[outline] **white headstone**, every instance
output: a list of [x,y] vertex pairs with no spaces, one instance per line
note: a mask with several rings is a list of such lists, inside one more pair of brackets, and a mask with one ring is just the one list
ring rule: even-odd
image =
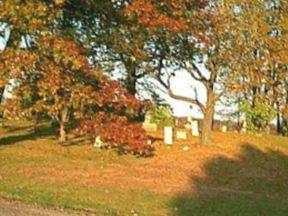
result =
[[184,129],[191,130],[191,123],[189,124],[188,122],[187,125],[186,123],[184,127],[186,128]]
[[198,121],[194,120],[196,121],[192,121],[191,125],[192,133],[193,136],[199,136],[200,134],[199,135],[199,130]]
[[151,122],[152,120],[152,116],[150,112],[147,112],[145,116],[145,120],[142,126],[145,131],[148,132],[157,132],[157,124]]
[[192,123],[193,119],[193,114],[192,110],[189,110],[187,116],[187,121],[190,123]]
[[145,123],[151,123],[152,117],[151,113],[147,112],[149,113],[146,113],[145,118]]
[[193,119],[192,115],[188,115],[187,118],[187,122],[192,123]]
[[270,125],[268,125],[265,130],[266,133],[269,134],[271,133],[271,129]]
[[180,130],[176,132],[176,135],[177,139],[183,140],[187,140],[187,135],[186,131],[182,130]]
[[172,145],[173,143],[173,128],[171,127],[164,127],[164,143],[168,145]]
[[248,122],[244,121],[241,129],[241,133],[246,133],[247,131],[247,123]]
[[157,132],[157,124],[153,123],[150,123],[144,122],[142,126],[145,131],[150,132]]
[[103,147],[104,144],[101,139],[100,136],[97,136],[95,139],[94,145],[92,145],[96,148],[100,148]]
[[229,130],[228,129],[227,125],[223,125],[221,128],[221,132],[225,133]]
[[190,150],[190,147],[189,146],[185,146],[181,149],[185,152],[186,152]]
[[179,126],[179,120],[177,118],[175,121],[175,126]]

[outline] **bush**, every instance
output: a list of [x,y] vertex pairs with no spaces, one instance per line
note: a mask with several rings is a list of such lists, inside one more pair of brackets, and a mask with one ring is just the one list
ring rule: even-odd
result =
[[96,117],[90,119],[82,120],[76,132],[81,135],[85,135],[90,134],[93,140],[100,135],[101,140],[105,142],[105,148],[115,148],[119,150],[123,153],[129,153],[140,156],[152,156],[154,148],[148,144],[148,137],[146,133],[143,129],[141,123],[131,122],[128,118],[124,116],[120,116],[113,114],[108,114],[104,112],[100,112]]
[[240,109],[241,112],[245,114],[247,123],[247,129],[251,131],[255,131],[259,132],[265,130],[269,124],[275,117],[276,116],[276,112],[274,108],[268,104],[257,100],[253,106],[250,100],[243,100]]
[[163,127],[166,126],[174,126],[174,119],[172,109],[169,105],[160,105],[156,106],[153,106],[149,112],[151,113],[152,121],[152,123],[156,123],[158,125]]

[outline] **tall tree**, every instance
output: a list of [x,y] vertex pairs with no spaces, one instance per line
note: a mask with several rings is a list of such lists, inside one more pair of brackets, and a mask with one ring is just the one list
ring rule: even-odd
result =
[[65,4],[63,25],[69,26],[74,32],[77,38],[85,47],[89,48],[89,57],[93,64],[102,67],[107,72],[111,74],[116,70],[120,79],[130,93],[136,95],[137,93],[137,85],[139,85],[141,80],[148,72],[144,70],[151,60],[147,54],[145,47],[148,35],[144,28],[138,25],[133,21],[128,19],[123,10],[129,1],[125,0],[111,1],[113,0],[103,1],[96,0],[80,1],[72,0],[74,1],[69,1]]
[[[201,140],[201,144],[208,144],[211,140],[211,134],[215,105],[217,101],[223,93],[217,89],[217,84],[224,83],[221,74],[224,70],[225,62],[222,61],[221,56],[225,49],[221,45],[225,33],[221,26],[220,21],[224,14],[207,1],[188,2],[186,1],[171,1],[149,2],[150,7],[143,9],[145,7],[139,7],[141,1],[136,1],[133,10],[138,17],[139,23],[147,26],[155,35],[155,51],[158,64],[158,70],[156,73],[157,80],[166,88],[170,97],[193,104],[199,107],[204,116],[202,127]],[[198,97],[198,92],[195,88],[195,94],[190,97],[174,94],[172,87],[171,80],[175,73],[183,73],[183,71],[188,72],[192,79],[202,83],[206,90],[206,103],[203,103]],[[208,59],[202,62],[209,71],[209,74],[199,68],[199,61],[202,57]],[[157,16],[162,19],[153,19]]]
[[279,131],[280,127],[280,113],[283,106],[284,100],[283,90],[285,89],[285,80],[287,76],[286,68],[287,62],[287,55],[285,51],[287,34],[287,11],[287,1],[281,1],[279,2],[267,0],[268,1],[244,1],[240,2],[236,1],[231,1],[223,3],[224,8],[232,8],[234,18],[234,25],[228,23],[227,27],[227,31],[231,33],[230,39],[232,48],[230,54],[227,58],[229,62],[229,67],[234,71],[234,75],[238,80],[237,94],[246,99],[251,101],[251,108],[255,107],[256,103],[260,102],[278,110],[277,121]]
[[10,1],[4,2],[4,9],[1,13],[1,21],[9,24],[11,31],[10,44],[1,56],[1,81],[5,82],[14,79],[13,98],[6,100],[3,107],[7,116],[33,117],[43,113],[48,117],[57,119],[59,124],[59,141],[66,141],[66,125],[68,121],[74,120],[78,127],[78,132],[88,132],[92,138],[99,136],[111,146],[120,147],[132,153],[145,154],[151,152],[151,147],[147,145],[147,137],[140,124],[133,120],[139,115],[142,104],[116,81],[112,81],[105,77],[100,70],[91,65],[87,57],[87,50],[75,41],[75,33],[71,31],[70,25],[66,23],[65,11],[74,9],[68,7],[70,2],[60,1]]

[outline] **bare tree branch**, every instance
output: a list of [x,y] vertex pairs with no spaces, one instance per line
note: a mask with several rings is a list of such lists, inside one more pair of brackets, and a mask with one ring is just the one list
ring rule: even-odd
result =
[[210,80],[205,77],[202,73],[201,71],[195,63],[191,63],[191,66],[190,66],[186,63],[185,62],[187,72],[192,76],[192,78],[200,82],[202,82],[206,87],[206,84],[208,84]]
[[200,102],[198,98],[198,93],[196,89],[194,89],[195,93],[195,98],[188,97],[180,95],[174,94],[172,89],[171,86],[171,79],[174,74],[169,74],[168,76],[167,83],[163,80],[163,76],[162,69],[163,69],[162,67],[160,68],[159,66],[158,71],[159,69],[158,73],[155,74],[155,76],[158,82],[166,89],[169,96],[174,99],[183,101],[188,103],[193,104],[198,106],[203,113],[205,109],[205,105]]
[[214,100],[215,102],[219,101],[221,97],[225,94],[228,88],[225,84],[225,87],[224,88],[219,94],[215,95]]
[[179,100],[193,104],[198,106],[203,113],[205,109],[205,105],[201,103],[198,99],[198,96],[195,97],[197,98],[185,97],[187,96],[178,95],[174,94],[172,90],[170,84],[170,80],[169,83],[169,88],[167,89],[168,93],[169,96],[174,99]]

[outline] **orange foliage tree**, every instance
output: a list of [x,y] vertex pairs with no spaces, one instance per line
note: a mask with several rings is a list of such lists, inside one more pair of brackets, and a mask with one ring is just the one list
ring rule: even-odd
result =
[[[144,26],[150,30],[154,35],[155,53],[155,58],[158,65],[155,71],[155,76],[166,90],[170,97],[195,105],[200,109],[204,116],[201,138],[201,143],[206,144],[210,143],[213,118],[214,114],[214,108],[217,101],[222,94],[218,95],[215,91],[215,87],[219,74],[219,68],[217,60],[213,58],[215,56],[213,52],[218,48],[218,41],[214,33],[215,26],[219,20],[215,18],[218,16],[217,10],[213,11],[212,5],[209,5],[209,1],[188,1],[184,0],[178,1],[169,0],[157,1],[147,1],[140,0],[133,1],[131,5],[127,7],[126,12],[132,18],[137,19],[139,24]],[[195,95],[190,97],[175,94],[172,89],[171,84],[171,80],[175,73],[182,72],[184,69],[193,79],[202,83],[206,90],[206,96],[207,100],[205,104],[198,98],[197,89],[195,89]],[[210,72],[209,78],[199,67],[196,60],[197,56],[204,56],[208,54],[208,61],[205,63]],[[144,4],[148,4],[148,7],[143,7]],[[213,46],[217,47],[213,50]]]
[[[131,17],[137,19],[139,24],[145,27],[155,35],[156,59],[158,63],[158,69],[157,78],[172,98],[181,100],[198,106],[204,115],[201,139],[202,145],[211,142],[211,134],[215,105],[218,100],[227,92],[235,91],[240,94],[255,97],[262,96],[268,98],[268,102],[273,105],[284,99],[283,94],[284,81],[287,77],[286,69],[287,61],[286,43],[287,39],[287,1],[274,2],[270,1],[238,1],[234,0],[224,1],[175,1],[171,0],[155,1],[148,1],[138,0],[133,2],[127,8],[127,14]],[[175,74],[171,69],[177,72],[185,70],[193,79],[202,83],[206,90],[206,102],[202,103],[195,88],[195,94],[190,97],[175,94],[172,90],[170,80]],[[209,74],[199,68],[197,61],[204,56],[207,60],[202,61],[208,70]],[[268,32],[275,30],[282,33],[274,37]],[[275,9],[268,8],[274,5]],[[166,73],[168,67],[171,71]],[[149,7],[144,7],[145,3]]]
[[14,85],[11,99],[6,99],[2,107],[6,115],[11,117],[36,118],[40,116],[56,120],[59,124],[59,138],[61,142],[66,140],[66,124],[74,121],[76,132],[82,134],[88,134],[93,138],[98,136],[111,147],[118,147],[129,152],[142,155],[151,153],[152,148],[147,145],[147,136],[140,124],[134,121],[141,111],[142,103],[132,95],[116,81],[112,81],[102,74],[100,70],[91,66],[87,58],[87,51],[76,42],[63,24],[63,10],[66,1],[8,1],[2,2],[0,21],[7,23],[11,32],[7,46],[1,56],[1,85],[5,86],[9,81],[13,80]]

